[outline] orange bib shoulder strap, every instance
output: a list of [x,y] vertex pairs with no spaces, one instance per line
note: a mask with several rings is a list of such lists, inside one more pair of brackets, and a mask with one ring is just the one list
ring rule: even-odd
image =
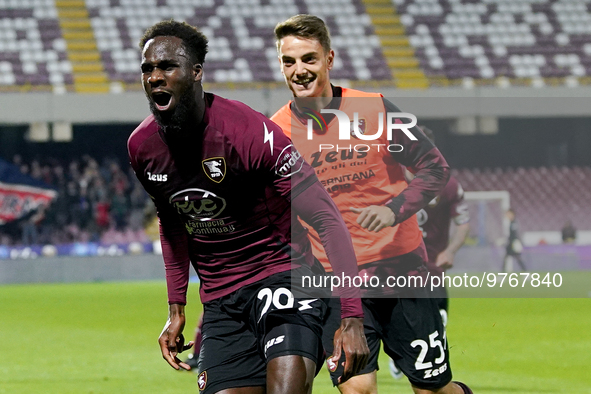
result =
[[371,97],[375,98],[378,97],[382,97],[384,96],[380,93],[365,92],[358,90],[346,88],[342,88],[342,96],[343,98],[352,97],[358,98],[365,97]]

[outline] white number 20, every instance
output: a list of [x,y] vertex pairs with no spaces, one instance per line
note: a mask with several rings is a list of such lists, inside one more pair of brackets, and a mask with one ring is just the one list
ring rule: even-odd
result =
[[[265,299],[265,303],[262,310],[261,315],[258,320],[260,320],[268,310],[272,302],[276,309],[283,309],[292,308],[294,304],[294,299],[293,295],[290,290],[282,287],[277,289],[273,292],[270,288],[264,288],[260,290],[257,296],[259,300]],[[287,297],[287,301],[285,304],[281,303],[281,296],[284,295]]]

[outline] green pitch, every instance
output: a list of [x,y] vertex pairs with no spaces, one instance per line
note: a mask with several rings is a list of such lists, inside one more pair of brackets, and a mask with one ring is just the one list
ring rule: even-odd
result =
[[[14,285],[0,286],[0,394],[100,394],[198,393],[195,374],[173,371],[160,356],[157,338],[165,322],[167,309],[165,283],[160,282],[46,285]],[[563,393],[591,393],[591,299],[465,299],[451,299],[448,333],[452,365],[455,377],[470,384],[476,393],[504,394]],[[387,369],[387,358],[382,354],[379,381],[381,393],[410,393],[408,382],[391,380]],[[185,334],[191,338],[200,310],[196,286],[192,285]],[[314,393],[338,393],[329,383],[328,375],[324,369],[315,381]],[[588,276],[586,281],[591,288],[591,273],[575,273]]]

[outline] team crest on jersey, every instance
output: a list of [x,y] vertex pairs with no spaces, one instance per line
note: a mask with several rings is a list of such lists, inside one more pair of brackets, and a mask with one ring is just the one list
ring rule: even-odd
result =
[[213,157],[215,158],[210,158],[202,161],[202,165],[205,173],[209,179],[219,184],[224,179],[226,172],[226,163],[224,157]]
[[[359,119],[358,122],[358,126],[359,134],[364,135],[366,131],[366,120],[364,119]],[[350,133],[352,137],[357,138],[357,136],[354,132],[354,121],[351,121],[350,124]]]
[[334,362],[332,358],[332,356],[331,356],[326,359],[327,366],[330,372],[332,372],[336,371],[337,367],[337,363]]
[[207,382],[207,373],[208,372],[204,371],[200,373],[198,377],[198,387],[200,391],[203,391],[205,389]]

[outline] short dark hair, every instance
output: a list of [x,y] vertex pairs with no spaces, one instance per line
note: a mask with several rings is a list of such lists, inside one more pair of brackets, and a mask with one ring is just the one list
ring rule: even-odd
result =
[[139,45],[142,50],[147,42],[155,37],[164,36],[173,36],[181,39],[185,48],[190,56],[193,63],[198,63],[203,64],[208,50],[208,40],[206,36],[195,27],[190,25],[185,22],[179,22],[171,19],[159,22],[147,29],[140,41]]
[[294,36],[309,39],[316,39],[321,45],[326,53],[330,52],[331,48],[331,41],[328,27],[322,19],[316,16],[307,14],[300,14],[291,17],[284,21],[277,24],[274,31],[277,45],[277,49],[279,49],[281,39],[287,36]]

